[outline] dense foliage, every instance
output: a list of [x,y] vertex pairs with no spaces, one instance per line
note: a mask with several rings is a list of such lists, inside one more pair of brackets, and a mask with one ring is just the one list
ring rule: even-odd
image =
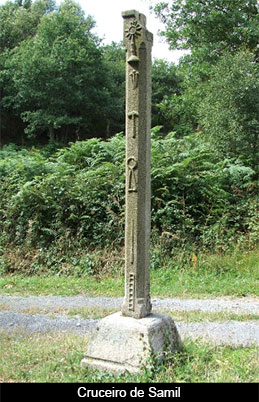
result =
[[[73,256],[84,259],[90,249],[123,246],[124,234],[124,156],[125,142],[122,133],[105,142],[95,139],[75,143],[47,157],[42,150],[34,148],[28,150],[10,146],[3,147],[0,154],[0,226],[2,253],[6,244],[25,254],[30,250],[37,250],[36,254],[42,257],[47,252],[49,265],[51,263],[50,252],[57,257],[54,251],[64,251],[63,259]],[[188,247],[193,250],[197,247],[221,251],[228,250],[236,243],[252,246],[255,242],[258,229],[256,222],[256,186],[252,169],[229,159],[222,160],[208,143],[204,142],[199,134],[193,134],[178,140],[172,132],[164,138],[159,135],[157,127],[152,133],[152,224],[153,242],[161,242],[162,248],[169,253],[174,249],[180,247]]]
[[178,74],[181,79],[179,92],[163,99],[159,106],[160,112],[166,121],[171,123],[171,127],[180,136],[188,134],[195,130],[202,131],[204,135],[209,135],[214,142],[224,151],[222,157],[230,156],[243,159],[252,167],[258,164],[259,107],[258,102],[259,97],[258,78],[259,74],[258,51],[259,17],[258,2],[254,0],[210,0],[206,1],[200,0],[189,1],[177,0],[171,0],[164,2],[158,2],[154,8],[154,12],[164,23],[164,35],[172,49],[188,49],[189,53],[181,61],[178,67]]
[[156,13],[165,24],[165,29],[162,33],[167,39],[171,46],[171,48],[188,49],[194,50],[200,48],[206,49],[206,53],[215,53],[217,56],[227,49],[234,52],[238,49],[242,48],[246,48],[253,52],[258,52],[258,36],[259,32],[258,23],[258,0],[173,0],[168,1],[158,2],[154,9]]
[[[52,0],[37,0],[33,1],[7,2],[0,7],[1,30],[0,35],[0,145],[11,142],[22,144],[44,144],[49,141],[67,144],[68,142],[91,137],[93,132],[95,137],[107,138],[124,129],[125,91],[125,49],[121,43],[114,43],[104,46],[99,38],[91,32],[95,24],[91,16],[86,16],[80,6],[71,0],[65,0],[58,8]],[[164,116],[160,117],[158,105],[165,97],[177,92],[180,79],[175,65],[162,60],[156,60],[153,67],[153,125],[163,124],[168,132],[171,127],[166,125]]]
[[[115,44],[104,47],[98,37],[92,33],[95,23],[91,17],[86,15],[79,5],[71,0],[65,0],[58,8],[53,1],[37,0],[33,2],[8,2],[0,7],[1,34],[0,59],[0,143],[10,141],[23,144],[25,140],[24,132],[27,137],[33,137],[35,143],[45,143],[49,140],[66,143],[70,140],[89,138],[94,130],[96,136],[105,137],[109,125],[108,135],[116,133],[122,129],[124,122],[124,110],[123,106],[124,98],[123,84],[124,78],[124,64],[114,66],[114,60],[118,61],[118,56],[124,61],[125,53],[121,46]],[[11,32],[10,24],[15,26],[14,32]]]
[[226,156],[240,158],[251,166],[256,166],[259,160],[259,71],[258,64],[253,62],[253,56],[251,53],[242,51],[232,56],[228,53],[222,56],[212,71],[211,77],[206,88],[206,93],[199,109],[200,120],[205,131],[216,144],[221,153]]
[[[60,271],[60,264],[78,267],[79,273],[87,266],[91,271],[95,265],[96,250],[105,255],[104,249],[121,251],[124,240],[124,161],[125,143],[124,134],[125,86],[125,50],[120,42],[103,47],[100,39],[92,33],[95,22],[73,0],[66,0],[57,7],[54,0],[7,1],[0,9],[0,144],[9,144],[0,148],[0,266],[9,267],[28,266],[30,273],[42,266]],[[189,50],[178,65],[162,60],[154,60],[152,74],[152,220],[153,262],[164,253],[170,256],[176,250],[208,249],[220,252],[231,249],[235,245],[253,247],[258,237],[258,203],[259,117],[258,8],[256,0],[191,0],[171,0],[156,4],[154,11],[164,23],[164,34],[172,49],[180,48]]]

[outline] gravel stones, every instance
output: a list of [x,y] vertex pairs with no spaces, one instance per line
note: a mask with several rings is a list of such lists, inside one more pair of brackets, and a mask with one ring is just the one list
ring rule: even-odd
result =
[[[10,333],[19,332],[35,333],[58,332],[69,332],[89,336],[98,323],[98,320],[84,319],[79,315],[71,317],[64,314],[53,314],[60,308],[70,310],[85,307],[101,307],[107,309],[120,309],[123,299],[103,297],[91,298],[80,296],[67,297],[57,296],[34,296],[24,297],[0,296],[0,330]],[[238,346],[246,346],[259,344],[259,326],[258,322],[252,320],[248,321],[236,321],[232,320],[223,322],[175,322],[181,339],[189,338],[206,340],[214,344],[230,344]],[[212,299],[182,299],[178,298],[170,299],[156,299],[152,300],[153,310],[167,309],[172,311],[174,310],[218,312],[230,312],[244,314],[259,314],[259,303],[257,298],[241,299],[218,298]],[[31,309],[40,309],[40,314],[29,314],[25,312]]]

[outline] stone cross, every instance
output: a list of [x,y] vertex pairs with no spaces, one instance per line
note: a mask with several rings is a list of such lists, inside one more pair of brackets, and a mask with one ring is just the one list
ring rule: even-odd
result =
[[150,202],[151,198],[150,181],[150,140],[151,118],[151,50],[153,42],[153,35],[146,28],[146,17],[134,10],[121,13],[124,19],[124,45],[126,49],[126,191],[126,217],[125,240],[125,295],[122,310],[122,315],[137,318],[142,318],[148,315],[151,311],[149,269],[150,260],[149,256],[150,248],[150,213],[151,207]]
[[89,340],[85,357],[81,363],[82,367],[86,367],[117,372],[129,371],[135,373],[141,370],[142,366],[149,367],[150,349],[159,362],[163,360],[165,355],[170,349],[172,352],[181,347],[181,342],[175,325],[171,317],[164,315],[151,313],[149,270],[150,218],[150,203],[151,199],[150,182],[150,131],[151,109],[151,51],[153,35],[146,30],[146,23],[145,16],[134,10],[124,12],[124,42],[126,50],[126,190],[125,279],[125,296],[121,311],[99,320]]

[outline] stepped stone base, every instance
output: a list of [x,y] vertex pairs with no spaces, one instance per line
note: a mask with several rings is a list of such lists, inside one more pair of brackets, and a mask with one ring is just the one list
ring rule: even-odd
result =
[[144,318],[138,319],[123,316],[121,312],[107,316],[99,322],[89,342],[87,353],[81,363],[83,367],[87,366],[96,369],[117,372],[123,372],[128,371],[133,373],[139,371],[142,366],[148,366],[148,361],[151,350],[160,362],[163,360],[164,352],[169,350],[173,352],[181,347],[181,342],[175,325],[171,317],[159,314],[150,314]]

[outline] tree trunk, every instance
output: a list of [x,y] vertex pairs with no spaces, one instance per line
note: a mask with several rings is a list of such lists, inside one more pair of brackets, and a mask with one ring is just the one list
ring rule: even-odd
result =
[[67,145],[68,142],[68,138],[69,128],[70,127],[66,126],[64,135],[63,136],[63,144],[66,145]]
[[21,144],[23,147],[25,143],[24,134],[22,131],[21,138]]
[[49,126],[49,141],[50,143],[55,141],[55,135],[54,128],[53,126]]
[[106,131],[105,140],[107,140],[110,136],[110,121],[111,120],[107,119],[106,124]]

